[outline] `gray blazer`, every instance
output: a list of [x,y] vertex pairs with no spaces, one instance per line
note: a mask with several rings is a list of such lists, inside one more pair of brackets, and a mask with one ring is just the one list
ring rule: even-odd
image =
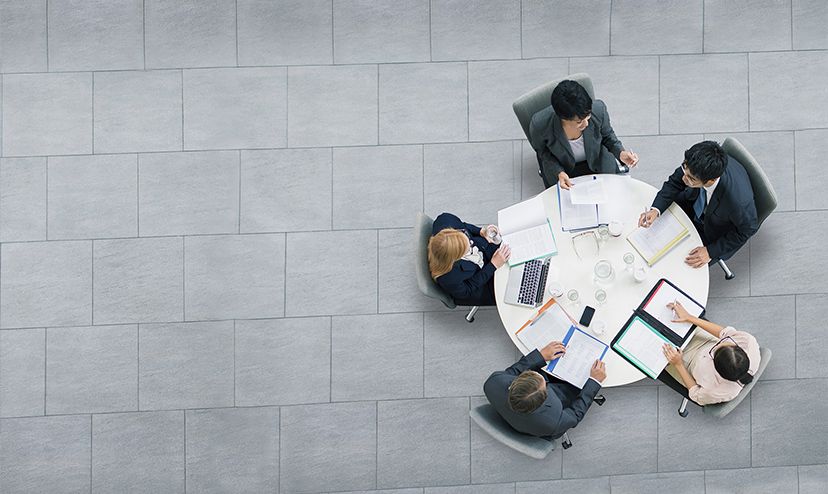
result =
[[[536,152],[539,164],[546,183],[550,186],[556,184],[561,170],[571,174],[575,165],[574,157],[559,118],[551,105],[533,115],[529,127],[530,143]],[[618,165],[616,160],[620,160],[620,153],[624,148],[612,129],[606,106],[601,100],[593,100],[592,116],[587,127],[583,132],[586,160],[589,167],[594,173],[618,173]]]
[[508,389],[514,379],[521,373],[527,370],[537,370],[543,375],[541,368],[547,364],[538,350],[535,350],[504,371],[494,372],[484,384],[484,392],[489,401],[498,412],[515,430],[527,434],[540,437],[558,438],[581,421],[601,387],[596,381],[589,379],[582,390],[567,383],[547,383],[547,399],[539,408],[528,414],[513,412],[508,403]]

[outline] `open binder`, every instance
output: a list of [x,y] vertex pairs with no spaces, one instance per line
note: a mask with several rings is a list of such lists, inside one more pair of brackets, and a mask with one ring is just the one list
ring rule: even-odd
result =
[[643,257],[647,264],[651,267],[683,240],[690,236],[690,230],[679,219],[674,209],[679,207],[674,203],[668,208],[647,228],[639,227],[630,234],[627,239],[634,249]]
[[668,280],[662,278],[656,284],[613,339],[610,345],[613,351],[651,378],[656,379],[658,375],[667,365],[667,361],[663,354],[662,345],[667,343],[680,347],[692,336],[694,326],[688,323],[672,323],[672,310],[666,308],[666,302],[679,301],[691,315],[702,317],[705,311],[704,307],[689,295]]

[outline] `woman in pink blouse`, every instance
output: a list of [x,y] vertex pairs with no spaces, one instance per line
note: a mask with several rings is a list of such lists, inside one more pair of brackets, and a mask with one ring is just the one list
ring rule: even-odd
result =
[[687,397],[698,404],[703,405],[725,402],[736,397],[744,385],[751,382],[760,362],[760,354],[758,342],[751,334],[729,327],[723,327],[709,321],[690,315],[680,303],[667,305],[674,310],[676,322],[690,322],[705,331],[696,333],[683,351],[665,343],[663,351],[669,363],[666,371],[687,389]]

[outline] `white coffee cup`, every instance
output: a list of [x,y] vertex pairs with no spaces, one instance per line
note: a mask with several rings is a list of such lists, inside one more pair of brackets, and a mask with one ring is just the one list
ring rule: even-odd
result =
[[620,237],[623,232],[623,223],[619,221],[611,221],[608,225],[609,233],[614,237]]
[[559,281],[551,280],[553,281],[548,281],[547,286],[547,292],[551,297],[556,298],[563,296],[564,292],[563,286]]
[[638,283],[644,282],[648,276],[648,271],[646,267],[640,266],[634,270],[634,280]]
[[589,328],[594,334],[599,335],[603,335],[605,331],[605,323],[601,320],[593,320]]

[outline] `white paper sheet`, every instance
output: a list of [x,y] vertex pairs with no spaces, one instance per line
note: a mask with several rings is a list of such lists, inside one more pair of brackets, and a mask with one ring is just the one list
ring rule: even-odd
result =
[[689,233],[687,229],[676,217],[669,209],[662,214],[647,228],[640,227],[635,230],[628,238],[630,242],[649,263],[655,261],[656,255],[660,252],[677,237],[681,235],[687,236]]
[[580,388],[584,386],[589,377],[590,371],[594,361],[600,359],[607,348],[605,344],[591,337],[579,329],[575,328],[566,346],[566,353],[561,357],[552,370],[552,374]]
[[530,350],[537,349],[541,349],[549,343],[553,341],[562,341],[573,323],[564,311],[559,304],[555,303],[545,311],[528,326],[525,327],[517,333],[518,339]]
[[635,360],[636,360],[645,368],[650,370],[650,377],[655,378],[666,366],[668,362],[663,352],[663,348],[664,343],[669,343],[666,339],[652,329],[638,317],[635,317],[623,336],[616,342],[615,347],[623,350]]
[[504,236],[543,224],[547,225],[547,219],[545,209],[540,195],[513,205],[498,211],[498,228],[502,236]]
[[[594,204],[573,204],[570,190],[566,190],[559,187],[559,198],[562,229],[566,231],[579,230],[597,227],[599,219],[598,216],[598,207]],[[582,176],[571,180],[575,185],[594,180],[593,176]]]
[[678,335],[683,338],[691,328],[692,324],[686,322],[678,323],[672,321],[674,314],[666,305],[675,301],[679,301],[690,314],[697,317],[703,312],[704,308],[666,282],[662,282],[659,287],[648,302],[643,308],[647,312]]
[[544,224],[509,234],[502,235],[503,242],[509,245],[511,249],[511,255],[508,262],[510,266],[518,265],[527,261],[552,254],[557,252],[557,248],[549,225],[544,219]]
[[572,204],[578,205],[583,204],[602,204],[606,202],[607,198],[604,186],[604,181],[599,177],[595,179],[576,183],[570,188],[570,197]]

